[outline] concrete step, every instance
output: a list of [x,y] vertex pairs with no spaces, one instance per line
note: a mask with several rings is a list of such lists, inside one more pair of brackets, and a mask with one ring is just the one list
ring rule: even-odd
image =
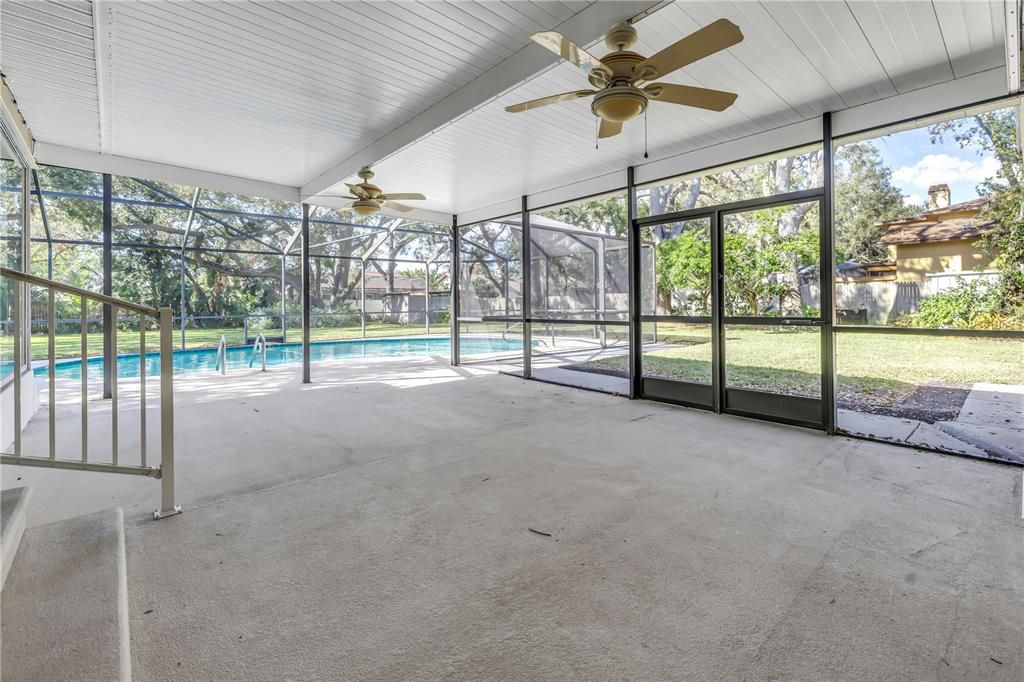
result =
[[4,587],[11,566],[14,560],[26,527],[26,512],[28,500],[31,496],[31,487],[20,487],[0,491],[0,588]]
[[29,529],[2,593],[3,608],[0,617],[0,637],[2,641],[2,680],[129,680],[132,676],[129,640],[124,515],[120,507]]

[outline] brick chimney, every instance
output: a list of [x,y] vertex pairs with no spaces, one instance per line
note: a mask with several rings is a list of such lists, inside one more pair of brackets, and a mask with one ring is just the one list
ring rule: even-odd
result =
[[950,205],[950,190],[947,184],[930,185],[928,191],[927,210],[945,208]]

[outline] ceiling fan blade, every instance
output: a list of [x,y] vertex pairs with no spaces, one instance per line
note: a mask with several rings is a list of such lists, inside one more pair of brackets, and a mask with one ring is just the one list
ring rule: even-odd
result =
[[608,138],[617,135],[622,132],[623,122],[613,122],[602,119],[599,126],[598,137],[600,139]]
[[356,185],[345,183],[352,193],[358,197],[363,198],[367,198],[368,194],[361,185]]
[[505,110],[512,113],[526,111],[533,109],[560,102],[573,100],[595,94],[598,91],[588,90],[579,90],[570,92],[553,95],[512,105],[506,107]]
[[413,207],[391,201],[387,201],[386,204],[387,208],[395,210],[404,213],[413,210]]
[[652,80],[658,77],[663,77],[674,71],[742,41],[743,36],[738,26],[725,19],[721,19],[685,37],[637,65],[633,72],[639,80]]
[[336,198],[343,199],[356,200],[359,198],[354,196],[336,194],[320,193],[315,194],[307,195],[301,195],[302,198],[315,198],[319,197],[330,198]]
[[553,32],[542,32],[531,35],[531,40],[559,56],[585,72],[588,76],[595,71],[602,73],[602,80],[606,80],[610,74],[608,67],[604,66],[600,60],[559,33]]
[[389,201],[396,199],[405,200],[426,200],[426,197],[420,193],[389,193],[379,198]]
[[655,83],[645,87],[644,91],[652,100],[690,106],[715,111],[723,111],[732,105],[737,98],[737,94],[723,91],[668,83]]

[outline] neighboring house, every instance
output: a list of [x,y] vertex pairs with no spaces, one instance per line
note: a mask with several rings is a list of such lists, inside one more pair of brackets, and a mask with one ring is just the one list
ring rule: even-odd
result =
[[927,211],[912,217],[878,223],[885,231],[879,241],[888,249],[890,264],[872,264],[876,277],[885,266],[894,271],[896,281],[924,283],[928,275],[974,272],[991,268],[992,257],[982,249],[979,239],[996,228],[996,222],[978,217],[988,202],[984,197],[950,205],[950,192],[947,184],[929,186]]
[[[390,293],[409,294],[413,293],[422,294],[424,283],[424,277],[408,277],[397,272],[394,277],[394,287]],[[367,298],[379,298],[388,293],[388,282],[385,276],[376,272],[368,271],[365,275],[365,286]]]

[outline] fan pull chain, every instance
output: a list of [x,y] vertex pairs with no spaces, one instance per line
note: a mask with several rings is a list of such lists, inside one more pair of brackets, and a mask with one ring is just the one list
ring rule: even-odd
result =
[[647,112],[645,108],[644,115],[644,157],[645,159],[649,158],[648,153],[648,125]]
[[601,119],[596,117],[595,124],[595,150],[599,150],[599,142],[600,138],[599,134]]

